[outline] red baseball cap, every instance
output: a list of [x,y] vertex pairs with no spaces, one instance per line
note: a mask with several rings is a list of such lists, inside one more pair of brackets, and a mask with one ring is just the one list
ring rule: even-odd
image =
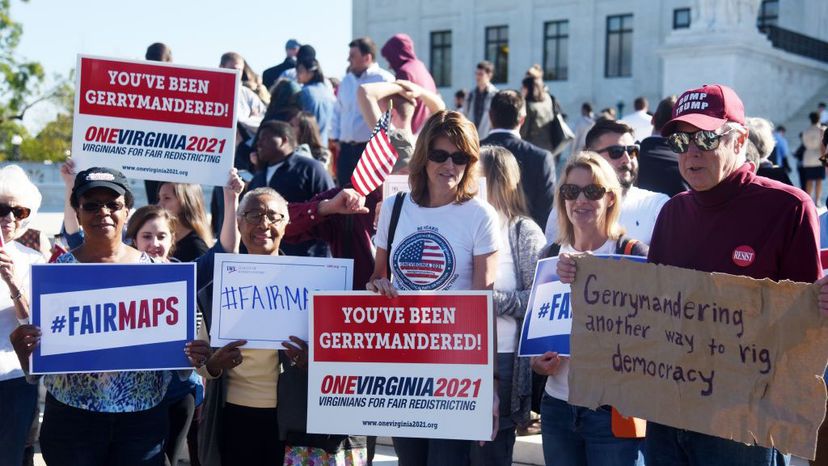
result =
[[683,121],[702,130],[715,130],[728,121],[744,124],[745,118],[743,103],[734,90],[724,85],[714,84],[691,90],[685,91],[676,102],[672,110],[672,119],[665,124],[661,130],[662,136],[667,136],[673,133],[677,124]]

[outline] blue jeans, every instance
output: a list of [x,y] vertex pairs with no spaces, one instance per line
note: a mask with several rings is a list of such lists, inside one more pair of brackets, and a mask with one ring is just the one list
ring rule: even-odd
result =
[[34,418],[37,400],[37,385],[27,383],[24,377],[0,381],[0,433],[0,466],[20,466],[23,462],[23,454],[28,434]]
[[748,445],[733,441],[700,433],[675,428],[651,422],[647,423],[646,449],[645,453],[647,466],[689,466],[694,465],[717,466],[771,466],[777,463],[775,449]]
[[50,466],[139,466],[161,466],[165,465],[164,445],[168,430],[168,407],[163,403],[149,410],[126,413],[116,413],[96,412],[77,408],[63,404],[47,393],[44,417],[40,437],[41,448],[45,462]]
[[432,439],[412,438],[392,437],[393,443],[398,459],[398,466],[464,466],[469,464],[470,441],[466,440]]
[[609,407],[601,407],[597,410],[574,406],[544,393],[541,406],[541,416],[543,451],[545,463],[550,465],[575,466],[633,466],[637,464],[641,441],[637,439],[617,438],[613,435],[611,427],[611,411]]

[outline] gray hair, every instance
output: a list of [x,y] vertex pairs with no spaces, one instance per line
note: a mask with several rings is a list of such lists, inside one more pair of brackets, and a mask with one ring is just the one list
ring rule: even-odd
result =
[[[732,131],[728,134],[724,136],[729,140],[732,140],[749,132],[744,125],[736,122],[729,121],[724,124],[725,131]],[[746,143],[741,146],[741,151],[736,154],[740,161],[740,165],[746,161],[750,161],[750,148],[751,144]],[[759,163],[754,163],[757,168]]]
[[32,183],[24,170],[19,165],[8,165],[0,169],[0,196],[13,198],[19,202],[21,206],[30,209],[31,213],[29,217],[21,221],[21,228],[26,228],[30,221],[36,214],[42,202],[42,196],[37,186]]
[[745,125],[749,131],[748,136],[750,141],[756,149],[760,161],[768,158],[771,154],[775,146],[775,139],[773,135],[773,124],[766,119],[755,117],[746,118]]
[[263,198],[269,198],[276,201],[279,205],[284,207],[285,214],[287,215],[288,209],[288,203],[277,191],[269,187],[260,187],[247,192],[240,201],[237,211],[237,217],[241,217],[247,210],[249,205],[254,199]]

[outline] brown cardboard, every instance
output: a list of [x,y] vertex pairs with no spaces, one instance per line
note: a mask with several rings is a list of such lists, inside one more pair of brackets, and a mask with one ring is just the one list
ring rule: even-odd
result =
[[[572,285],[573,324],[571,341],[572,355],[569,378],[569,403],[593,408],[607,403],[628,416],[747,443],[771,447],[805,458],[815,458],[817,430],[825,417],[826,389],[822,378],[828,354],[828,319],[820,315],[817,304],[818,288],[812,284],[781,282],[690,270],[667,266],[601,259],[586,255],[577,258],[577,279]],[[679,317],[664,312],[666,298],[674,305],[680,300]],[[625,295],[611,291],[632,293],[636,298]],[[672,342],[668,341],[668,332],[673,332]],[[649,296],[647,302],[638,295]]]

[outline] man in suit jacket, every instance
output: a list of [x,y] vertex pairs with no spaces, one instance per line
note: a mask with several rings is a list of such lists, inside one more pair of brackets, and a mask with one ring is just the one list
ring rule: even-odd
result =
[[[267,121],[260,126],[257,138],[257,153],[260,169],[251,181],[248,190],[268,186],[276,190],[290,203],[308,201],[314,196],[335,187],[333,181],[321,163],[312,158],[295,153],[296,137],[294,130],[288,123],[277,121]],[[281,249],[288,255],[312,256],[323,257],[329,256],[327,245],[313,241],[293,245],[283,244]]]
[[672,116],[672,108],[676,101],[676,96],[669,96],[661,101],[653,117],[654,132],[651,136],[640,139],[639,170],[638,179],[636,185],[640,188],[665,194],[671,197],[690,188],[679,173],[678,154],[672,151],[666,139],[661,136],[661,129]]
[[524,97],[514,90],[499,91],[492,99],[489,114],[492,129],[487,137],[481,141],[481,145],[494,145],[506,148],[516,157],[521,173],[521,185],[524,191],[530,216],[542,228],[546,225],[547,219],[552,208],[556,179],[554,158],[550,152],[521,139],[519,130],[526,116]]

